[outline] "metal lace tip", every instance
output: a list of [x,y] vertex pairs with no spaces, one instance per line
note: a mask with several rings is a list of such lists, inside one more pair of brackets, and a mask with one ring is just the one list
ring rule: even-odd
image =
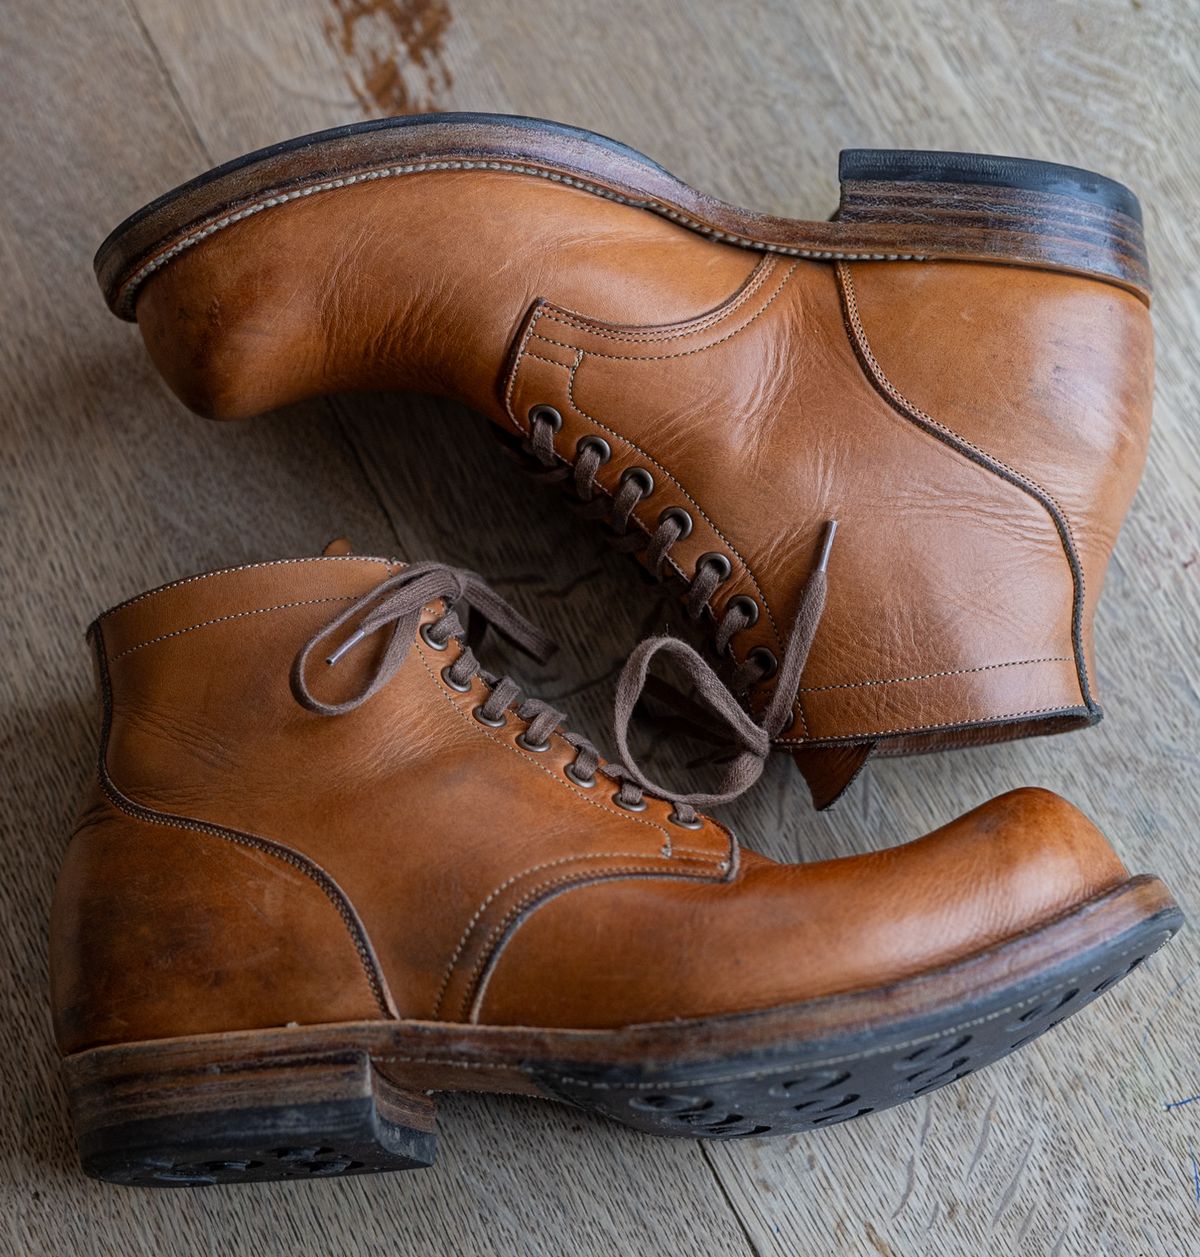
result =
[[838,526],[837,521],[831,519],[826,523],[823,535],[822,546],[819,558],[814,570],[822,572],[826,571],[832,546]]
[[340,645],[326,659],[326,664],[330,666],[335,665],[342,657],[367,635],[361,628],[357,630]]

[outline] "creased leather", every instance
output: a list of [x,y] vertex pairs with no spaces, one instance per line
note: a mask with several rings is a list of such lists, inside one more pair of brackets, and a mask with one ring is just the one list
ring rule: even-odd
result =
[[[146,282],[136,312],[153,359],[181,398],[205,415],[239,418],[311,395],[353,388],[414,389],[458,397],[511,433],[527,432],[530,407],[549,403],[564,416],[554,446],[568,460],[584,435],[604,436],[614,452],[596,478],[609,491],[632,465],[652,471],[656,489],[634,512],[635,525],[651,531],[664,508],[683,507],[696,525],[667,560],[686,579],[703,553],[723,554],[734,570],[711,600],[716,615],[734,595],[754,598],[763,614],[731,643],[737,660],[758,646],[778,652],[826,518],[840,521],[829,603],[782,746],[877,740],[884,755],[1080,727],[1099,719],[1090,627],[1106,564],[1140,469],[1149,425],[1151,338],[1148,310],[1129,292],[1079,276],[983,263],[854,263],[847,267],[862,328],[855,333],[835,263],[764,256],[706,239],[651,214],[557,184],[502,172],[463,171],[414,176],[316,194],[243,221],[189,249]],[[863,360],[869,353],[885,381],[959,441],[941,440],[898,407]],[[756,711],[770,698],[769,680],[750,696]],[[1059,522],[1026,481],[1062,507]]]
[[[784,865],[738,849],[727,829],[709,818],[697,832],[669,823],[670,804],[652,798],[638,814],[615,806],[611,781],[583,790],[565,775],[575,752],[560,736],[540,755],[519,747],[520,719],[493,730],[473,718],[484,685],[458,694],[440,676],[459,645],[438,651],[418,633],[401,667],[368,703],[335,718],[319,717],[293,700],[288,675],[299,648],[336,613],[398,570],[390,560],[332,556],[255,565],[186,579],[133,599],[102,616],[92,630],[108,702],[100,792],[89,795],[56,892],[51,960],[57,1034],[64,1052],[106,1043],[302,1022],[391,1017],[568,1027],[599,1026],[754,1009],[887,981],[964,956],[1041,924],[1122,880],[1125,872],[1101,834],[1069,804],[1043,791],[1017,791],[985,805],[937,833],[877,854],[809,865]],[[359,691],[384,643],[369,637],[331,669],[313,668],[309,685],[327,703]]]

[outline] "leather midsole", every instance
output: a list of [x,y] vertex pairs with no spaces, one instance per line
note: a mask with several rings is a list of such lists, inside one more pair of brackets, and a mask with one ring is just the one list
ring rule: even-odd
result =
[[180,252],[250,216],[299,198],[369,180],[448,169],[474,169],[540,177],[656,213],[722,243],[821,260],[978,260],[1065,270],[1116,283],[1148,301],[1149,280],[1140,225],[1127,216],[1053,194],[991,189],[968,217],[943,208],[935,195],[917,188],[916,196],[930,202],[906,222],[899,213],[877,212],[868,206],[879,197],[872,184],[866,191],[844,189],[842,214],[830,221],[812,222],[762,214],[725,203],[686,184],[643,155],[602,136],[542,120],[488,115],[434,115],[352,125],[304,137],[251,154],[178,187],[127,218],[101,245],[94,260],[97,277],[113,312],[132,321],[139,285]]

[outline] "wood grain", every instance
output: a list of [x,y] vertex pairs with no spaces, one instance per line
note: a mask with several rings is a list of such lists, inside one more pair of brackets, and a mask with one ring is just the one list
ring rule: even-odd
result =
[[727,812],[746,844],[777,856],[814,858],[898,842],[1019,783],[1046,784],[1080,803],[1113,836],[1132,869],[1156,871],[1195,906],[1200,624],[1200,349],[1199,8],[1193,0],[1042,4],[1023,0],[947,5],[928,0],[676,5],[370,0],[134,0],[106,5],[46,0],[7,7],[0,50],[0,143],[9,176],[0,213],[3,515],[3,754],[10,794],[1,818],[3,967],[0,1253],[449,1253],[969,1255],[1182,1254],[1200,1250],[1200,1076],[1200,937],[1187,932],[1127,984],[1020,1055],[915,1104],[810,1137],[706,1146],[648,1140],[559,1108],[508,1098],[451,1097],[441,1104],[442,1155],[434,1170],[376,1180],[178,1194],[123,1193],[82,1179],[74,1167],[46,1013],[46,919],[52,880],[98,735],[81,629],[97,610],[158,581],[217,564],[310,551],[342,531],[360,547],[474,565],[564,643],[556,664],[541,670],[506,661],[546,698],[569,702],[580,727],[604,742],[612,675],[633,643],[676,611],[556,500],[513,473],[477,420],[451,405],[404,397],[340,398],[241,426],[209,426],[184,414],[159,383],[132,330],[108,316],[90,275],[90,252],[121,215],[208,165],[293,134],[404,106],[524,112],[589,127],[630,142],[704,190],[765,212],[824,218],[835,202],[839,147],[940,147],[1027,155],[1104,170],[1142,195],[1155,278],[1159,366],[1156,424],[1145,481],[1117,551],[1096,625],[1105,723],[1086,734],[878,765],[832,815],[812,815],[790,763],[774,760],[758,792]]

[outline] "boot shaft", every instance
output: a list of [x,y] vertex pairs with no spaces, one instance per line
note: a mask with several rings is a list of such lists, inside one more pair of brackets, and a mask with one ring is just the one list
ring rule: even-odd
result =
[[[254,565],[190,578],[133,599],[102,616],[88,633],[97,659],[103,716],[98,771],[64,862],[54,905],[52,964],[56,1032],[64,1051],[119,1040],[313,1021],[326,1005],[347,1019],[438,1015],[445,1000],[457,1001],[533,886],[567,886],[617,869],[720,881],[733,865],[731,837],[714,821],[686,830],[670,822],[671,804],[651,798],[637,814],[617,806],[612,781],[581,788],[568,773],[575,749],[557,736],[543,750],[522,744],[522,722],[512,717],[496,727],[477,718],[488,691],[478,676],[464,689],[449,675],[463,645],[417,634],[397,675],[360,709],[331,720],[304,710],[293,697],[288,677],[300,648],[341,610],[403,568],[387,559],[329,557]],[[317,659],[307,678],[314,693],[332,703],[361,690],[387,645],[387,631],[374,634],[330,668]],[[437,600],[423,614],[428,625],[446,613]]]

